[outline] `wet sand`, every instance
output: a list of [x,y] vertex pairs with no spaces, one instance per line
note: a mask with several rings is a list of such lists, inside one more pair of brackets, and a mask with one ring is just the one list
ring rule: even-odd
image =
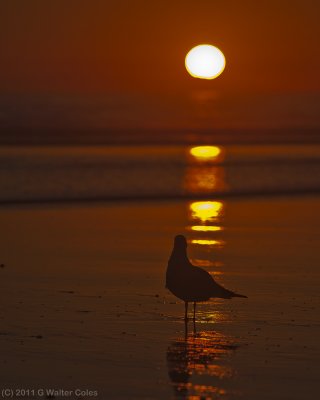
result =
[[[213,203],[213,215],[203,214],[188,201],[15,207],[1,207],[0,212],[1,239],[0,246],[1,302],[0,306],[1,388],[29,390],[28,398],[41,398],[39,389],[69,390],[69,396],[56,392],[54,398],[145,399],[293,399],[316,398],[318,391],[318,371],[320,323],[319,318],[319,252],[320,218],[318,197],[271,198],[236,199]],[[173,238],[178,233],[186,234],[190,241],[188,250],[190,259],[212,272],[217,280],[228,288],[247,295],[249,299],[217,300],[199,305],[195,333],[191,320],[186,333],[183,318],[183,304],[164,289],[164,276]],[[203,224],[212,227],[205,231],[200,229]]]

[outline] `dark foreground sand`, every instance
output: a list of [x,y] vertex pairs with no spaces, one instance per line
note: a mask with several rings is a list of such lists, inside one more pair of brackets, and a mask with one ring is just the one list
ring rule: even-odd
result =
[[[189,229],[198,222],[192,220],[189,202],[104,204],[90,205],[8,207],[0,209],[0,262],[5,264],[0,270],[1,297],[0,312],[1,389],[14,389],[13,398],[20,398],[16,389],[29,390],[29,398],[51,398],[41,390],[56,389],[55,398],[142,399],[266,399],[315,399],[318,395],[318,372],[320,324],[319,317],[319,245],[320,227],[319,198],[298,197],[242,200],[229,200],[224,203],[224,217],[217,221],[223,230],[204,232]],[[183,304],[164,289],[164,276],[173,238],[176,233],[186,234],[190,240],[205,240],[189,245],[189,256],[216,274],[216,279],[227,287],[249,296],[249,300],[214,301],[198,306],[197,333],[193,333],[191,321],[186,341],[183,320]]]

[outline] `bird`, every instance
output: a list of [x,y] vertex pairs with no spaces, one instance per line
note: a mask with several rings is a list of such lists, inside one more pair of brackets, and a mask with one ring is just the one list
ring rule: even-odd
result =
[[166,288],[174,295],[185,302],[185,320],[188,320],[188,303],[193,301],[193,318],[195,321],[196,307],[196,303],[209,300],[211,298],[217,298],[230,299],[234,297],[247,298],[247,296],[230,291],[217,283],[207,271],[197,266],[194,266],[189,260],[187,254],[187,241],[184,235],[177,235],[174,239],[174,244],[172,252],[168,262],[166,273]]

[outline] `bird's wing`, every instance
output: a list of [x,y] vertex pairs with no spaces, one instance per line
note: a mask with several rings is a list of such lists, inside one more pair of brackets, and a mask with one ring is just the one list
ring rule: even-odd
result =
[[233,294],[233,293],[216,282],[210,273],[199,267],[193,266],[193,273],[195,280],[196,280],[198,285],[202,287],[205,293],[209,293],[211,298],[212,297],[231,298]]

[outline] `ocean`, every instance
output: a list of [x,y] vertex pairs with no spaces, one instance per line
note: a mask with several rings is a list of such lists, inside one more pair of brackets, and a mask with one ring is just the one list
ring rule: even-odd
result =
[[297,144],[251,145],[244,145],[208,146],[167,145],[153,146],[122,145],[114,146],[1,146],[0,151],[0,202],[5,203],[44,202],[140,200],[220,197],[315,193],[320,192],[320,144]]

